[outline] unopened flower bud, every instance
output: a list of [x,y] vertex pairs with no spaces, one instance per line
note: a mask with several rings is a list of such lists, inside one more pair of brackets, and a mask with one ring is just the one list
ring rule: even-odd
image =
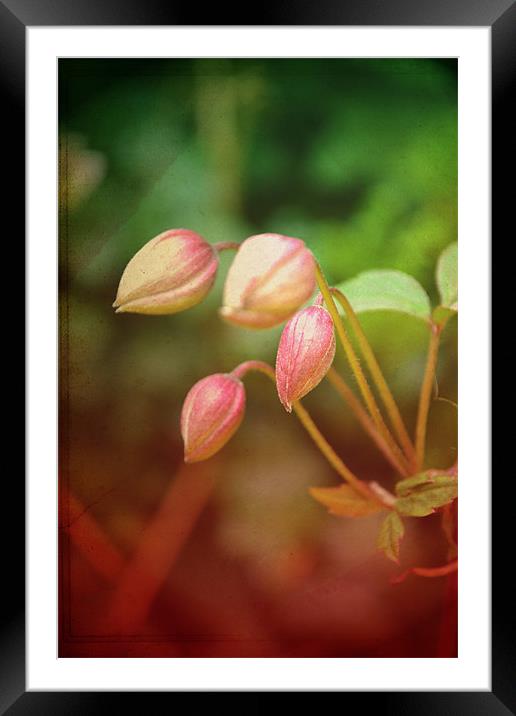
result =
[[314,257],[302,240],[277,234],[261,234],[246,239],[242,244],[229,270],[224,289],[223,306],[220,310],[221,315],[230,322],[252,328],[268,328],[279,324],[291,316],[313,293],[315,286],[315,264]]
[[245,409],[245,390],[241,381],[235,376],[228,374],[213,374],[197,382],[190,390],[184,402],[181,415],[181,432],[184,443],[184,460],[188,463],[206,460],[220,450],[230,439],[241,424]]
[[327,310],[321,306],[313,305],[298,312],[286,325],[282,333],[278,348],[276,363],[276,381],[279,399],[289,413],[292,409],[292,403],[302,398],[318,385],[328,371],[334,358],[336,346],[333,321]]
[[164,232],[152,239],[138,251],[125,268],[119,286],[116,299],[113,305],[119,312],[128,312],[146,314],[171,314],[187,309],[201,302],[212,286],[216,276],[218,265],[218,255],[214,248],[195,232],[183,228]]

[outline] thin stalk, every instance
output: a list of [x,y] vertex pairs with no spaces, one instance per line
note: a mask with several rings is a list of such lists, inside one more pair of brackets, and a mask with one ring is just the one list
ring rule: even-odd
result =
[[419,576],[430,577],[428,578],[444,576],[452,573],[458,571],[458,562],[459,561],[455,560],[447,564],[440,567],[433,567],[429,568],[423,567],[412,567],[411,572]]
[[438,325],[432,323],[426,366],[421,389],[416,426],[415,441],[416,448],[417,470],[422,468],[424,460],[427,422],[433,382],[436,369],[441,329]]
[[[292,406],[296,415],[314,442],[321,452],[342,478],[360,494],[367,499],[386,505],[378,495],[370,489],[368,485],[358,478],[346,465],[333,449],[317,427],[307,410],[301,405],[300,401],[295,401]],[[261,361],[253,360],[242,363],[231,372],[234,376],[241,378],[249,371],[257,371],[267,375],[275,384],[275,370],[269,365]]]
[[276,379],[274,369],[269,364],[259,360],[249,360],[238,365],[231,373],[234,376],[240,379],[244,377],[247,372],[253,371],[262,373],[266,375],[275,383]]
[[395,496],[375,481],[371,481],[368,483],[372,492],[375,493],[380,500],[384,505],[389,506],[393,509],[395,508],[396,499]]
[[357,381],[360,391],[372,418],[376,426],[391,450],[407,470],[408,468],[406,460],[384,421],[373,394],[360,365],[359,361],[334,301],[330,288],[319,265],[316,261],[316,277],[319,288],[334,322],[335,328],[344,349],[352,371]]
[[349,386],[335,369],[331,367],[326,376],[328,380],[349,406],[363,428],[375,443],[384,456],[389,462],[403,477],[410,475],[404,466],[391,451],[388,444],[380,433],[364,408]]
[[331,291],[340,303],[344,310],[358,341],[361,350],[372,377],[387,411],[395,432],[408,460],[414,463],[415,457],[415,450],[404,423],[399,409],[386,381],[377,360],[355,312],[345,295],[338,288],[332,288]]
[[227,241],[228,242],[220,242],[213,244],[213,248],[217,250],[219,252],[226,250],[238,250],[240,247],[240,243]]
[[458,560],[453,561],[440,567],[413,567],[405,571],[401,574],[392,578],[390,583],[398,584],[404,581],[408,575],[413,574],[424,577],[431,578],[436,578],[452,574],[458,571]]
[[370,500],[379,501],[378,497],[373,493],[367,485],[353,474],[329,444],[317,427],[306,409],[298,401],[293,403],[293,409],[300,420],[303,426],[319,449],[329,462],[344,480],[348,482],[354,489],[365,497]]

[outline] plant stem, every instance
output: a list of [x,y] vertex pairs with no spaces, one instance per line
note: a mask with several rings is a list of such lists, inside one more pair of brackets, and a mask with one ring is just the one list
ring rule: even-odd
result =
[[421,389],[417,418],[415,440],[416,448],[417,470],[422,468],[424,461],[427,421],[432,388],[436,369],[441,329],[437,324],[432,323],[426,366]]
[[[301,405],[300,401],[295,401],[292,406],[295,413],[306,430],[316,445],[329,462],[343,479],[359,493],[368,499],[385,505],[380,496],[370,489],[368,485],[361,480],[349,469],[327,441],[317,427],[307,410]],[[266,375],[275,383],[275,371],[271,366],[264,362],[256,360],[251,360],[243,363],[238,366],[232,371],[232,375],[241,378],[249,371],[255,371],[260,372]]]
[[335,328],[346,354],[349,363],[369,412],[374,422],[390,449],[407,470],[409,468],[400,449],[391,434],[384,421],[373,394],[369,386],[346,330],[332,296],[330,288],[319,265],[316,261],[316,277],[319,288],[334,322]]
[[244,377],[247,372],[253,371],[262,373],[266,375],[275,383],[276,379],[274,369],[266,362],[258,360],[249,360],[238,365],[230,374],[240,379]]
[[411,571],[415,574],[420,576],[429,577],[435,577],[444,576],[452,573],[458,571],[458,562],[459,561],[455,560],[450,563],[440,567],[427,568],[425,567],[414,567]]
[[357,478],[334,451],[317,427],[306,409],[302,406],[300,401],[293,402],[293,408],[297,416],[319,449],[342,478],[346,481],[358,492],[368,499],[379,500],[376,494],[372,492],[368,486],[362,481]]
[[401,574],[392,578],[391,581],[392,584],[398,584],[404,581],[408,575],[413,574],[424,577],[431,578],[436,578],[452,574],[458,571],[458,560],[453,561],[440,567],[413,567],[405,571]]
[[217,482],[216,476],[209,467],[201,465],[183,466],[174,477],[161,500],[158,508],[150,519],[143,532],[138,538],[134,551],[118,577],[105,612],[106,624],[117,633],[133,634],[138,632],[145,620],[150,609],[196,525],[213,492]]
[[384,438],[380,433],[360,402],[351,389],[337,371],[332,366],[326,376],[329,381],[336,390],[346,402],[364,429],[370,436],[384,456],[390,463],[402,476],[407,477],[409,474],[403,465],[392,452]]
[[369,486],[372,492],[374,492],[380,499],[383,504],[388,505],[393,509],[394,509],[396,501],[396,497],[391,493],[380,485],[375,481],[370,481]]
[[346,296],[337,287],[330,289],[342,306],[359,343],[361,350],[390,418],[393,427],[409,462],[415,463],[415,450],[404,423],[401,414],[382,372],[377,360],[364,332],[356,314]]
[[236,242],[226,241],[228,242],[220,242],[213,244],[213,248],[219,252],[226,250],[238,250],[240,247],[240,243]]

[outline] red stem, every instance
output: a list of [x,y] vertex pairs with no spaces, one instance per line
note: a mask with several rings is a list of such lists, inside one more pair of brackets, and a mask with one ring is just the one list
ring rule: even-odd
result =
[[414,567],[407,570],[401,574],[391,579],[391,584],[398,584],[405,580],[408,575],[412,573],[421,576],[431,578],[445,576],[453,573],[458,570],[458,561],[455,560],[447,564],[439,567]]

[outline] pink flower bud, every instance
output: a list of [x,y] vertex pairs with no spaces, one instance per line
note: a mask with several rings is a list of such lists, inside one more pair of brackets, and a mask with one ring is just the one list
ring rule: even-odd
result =
[[197,304],[203,299],[213,285],[218,267],[218,255],[214,248],[200,236],[192,231],[183,229],[165,231],[152,239],[138,251],[125,268],[119,286],[116,299],[113,305],[119,312],[128,312],[146,314],[169,314],[179,312]]
[[329,369],[334,358],[336,346],[333,321],[327,310],[321,306],[313,305],[300,311],[286,324],[280,339],[276,362],[276,381],[279,399],[289,413],[292,409],[292,403],[302,398],[318,385]]
[[312,254],[300,239],[274,234],[261,234],[246,239],[242,244],[228,272],[224,290],[223,306],[220,310],[221,315],[230,322],[252,328],[267,328],[279,324],[291,316],[305,301],[309,299],[315,288],[315,262]]
[[241,381],[233,375],[219,373],[207,377],[197,382],[190,390],[184,402],[181,415],[181,432],[184,443],[184,458],[187,463],[202,461],[210,457],[220,450],[230,439],[241,424],[244,415],[245,405],[245,390]]

